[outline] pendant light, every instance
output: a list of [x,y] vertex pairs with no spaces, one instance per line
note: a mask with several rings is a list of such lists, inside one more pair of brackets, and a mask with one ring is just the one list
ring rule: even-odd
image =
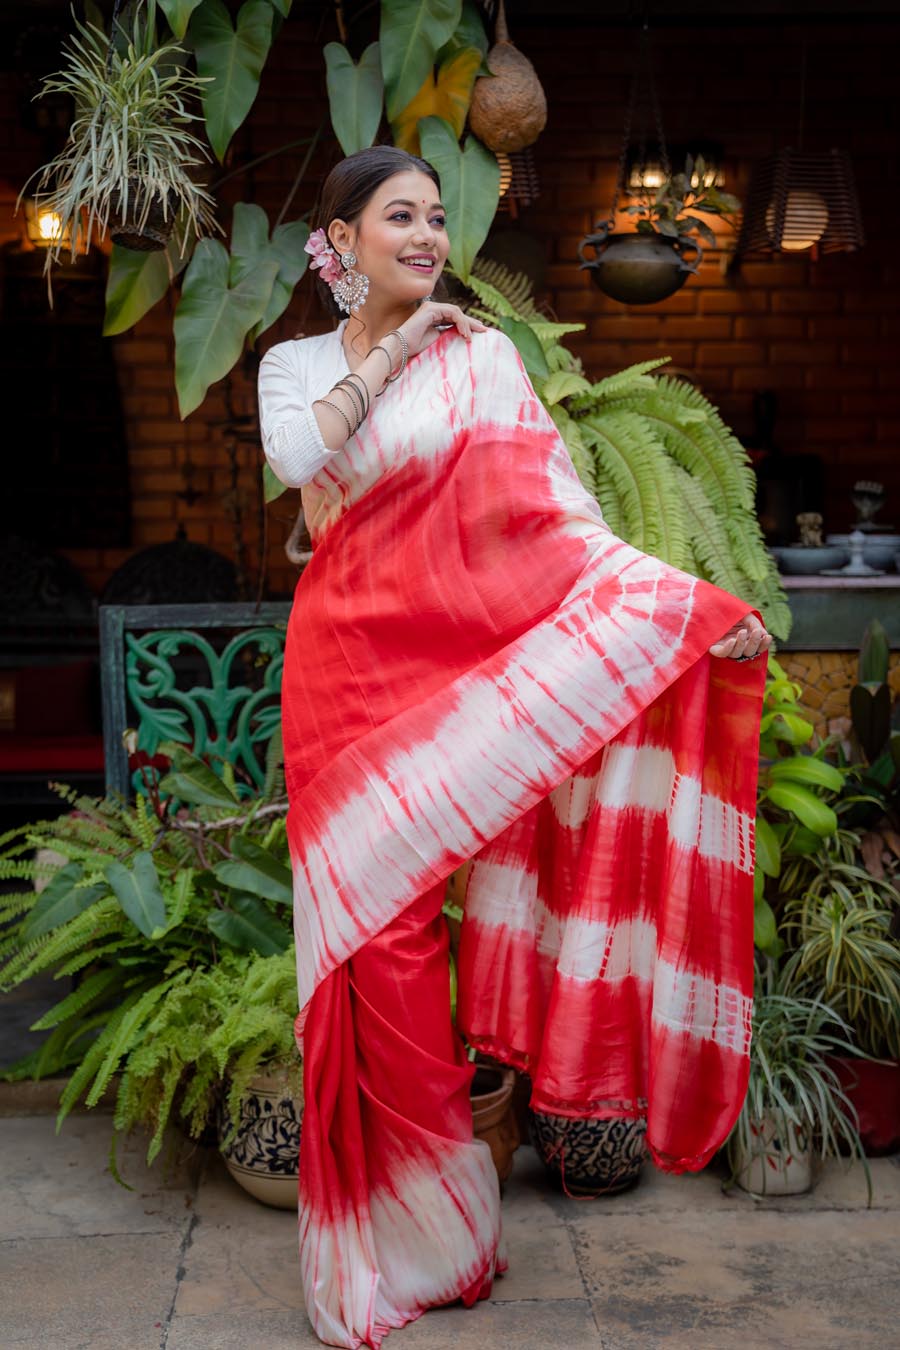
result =
[[797,147],[786,147],[760,164],[753,173],[735,256],[737,260],[752,252],[782,252],[787,254],[853,251],[863,246],[865,239],[850,157],[845,151],[833,149],[823,152],[809,152],[803,149],[806,85],[807,46],[804,38],[801,55],[800,104]]

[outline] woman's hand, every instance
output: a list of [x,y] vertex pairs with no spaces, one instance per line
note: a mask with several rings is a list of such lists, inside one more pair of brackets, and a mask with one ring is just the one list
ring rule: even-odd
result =
[[462,336],[469,341],[473,332],[486,331],[487,325],[478,320],[467,315],[456,305],[442,302],[424,301],[412,316],[401,325],[399,330],[407,340],[410,356],[416,355],[432,344],[439,337],[441,330],[435,325],[442,324],[455,325]]
[[754,614],[748,613],[742,620],[734,624],[720,640],[710,646],[709,651],[713,656],[734,659],[748,659],[767,651],[774,640]]

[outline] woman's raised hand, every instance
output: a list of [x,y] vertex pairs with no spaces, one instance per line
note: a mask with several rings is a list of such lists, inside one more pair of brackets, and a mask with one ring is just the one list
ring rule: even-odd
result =
[[401,325],[399,330],[408,342],[410,356],[416,355],[432,344],[440,334],[439,324],[455,325],[460,333],[466,340],[470,340],[473,332],[486,331],[487,325],[476,319],[465,314],[461,308],[454,304],[424,300],[414,314]]
[[749,659],[769,649],[773,642],[773,638],[754,614],[748,613],[744,618],[733,625],[724,636],[708,649],[713,656],[735,659]]

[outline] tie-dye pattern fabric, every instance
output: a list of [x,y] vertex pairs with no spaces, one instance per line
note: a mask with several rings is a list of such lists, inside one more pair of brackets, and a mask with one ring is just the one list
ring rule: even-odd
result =
[[[730,1130],[746,1088],[751,1007],[753,826],[764,658],[743,664],[709,657],[707,648],[750,609],[747,603],[631,547],[609,531],[507,336],[492,329],[466,342],[451,329],[420,354],[374,406],[359,433],[301,491],[315,552],[294,593],[283,679],[283,714],[299,989],[298,1046],[317,991],[402,914],[471,857],[459,968],[459,1027],[471,1042],[532,1074],[536,1108],[569,1116],[646,1115],[650,1150],[659,1165],[673,1171],[700,1168]],[[382,1167],[377,1187],[378,1229],[300,1189],[305,1271],[335,1258],[332,1310],[309,1314],[342,1345],[378,1344],[371,1285],[347,1303],[354,1270],[396,1270],[401,1247],[415,1233],[419,1206],[443,1184],[401,1174]],[[446,1289],[462,1293],[485,1262],[476,1220],[468,1253],[448,1242]],[[382,1325],[400,1325],[427,1306],[433,1271],[388,1285],[404,1290]],[[457,1203],[489,1224],[484,1180],[460,1170]],[[309,399],[325,394],[337,375],[325,369]],[[428,1057],[420,1064],[420,1091],[428,1092]]]

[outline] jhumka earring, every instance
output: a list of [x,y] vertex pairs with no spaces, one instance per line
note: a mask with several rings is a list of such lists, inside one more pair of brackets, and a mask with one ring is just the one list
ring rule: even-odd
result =
[[365,302],[369,287],[369,276],[354,269],[358,259],[351,249],[341,256],[341,264],[347,274],[333,285],[333,293],[340,308],[348,313],[353,308],[360,308]]

